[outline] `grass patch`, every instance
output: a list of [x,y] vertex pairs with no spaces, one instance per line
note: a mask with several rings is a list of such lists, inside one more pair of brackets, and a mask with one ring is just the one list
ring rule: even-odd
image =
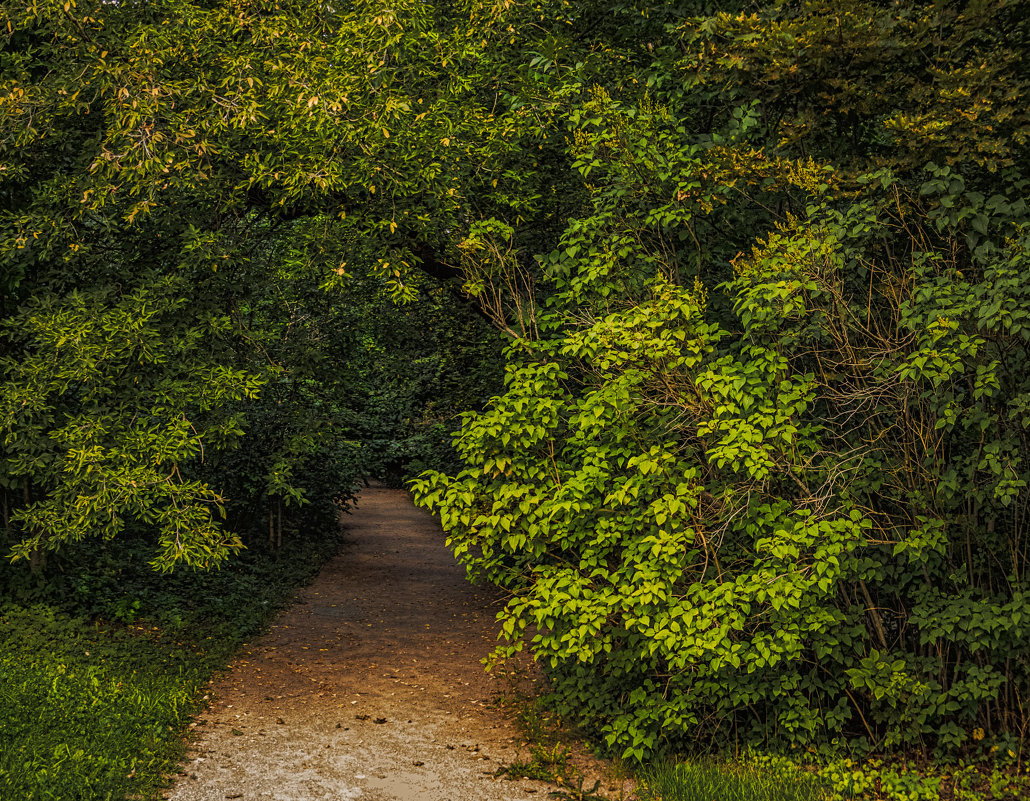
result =
[[46,606],[26,609],[10,608],[0,618],[0,791],[0,798],[35,800],[118,799],[134,796],[155,798],[165,774],[173,770],[183,751],[180,733],[197,706],[199,691],[213,671],[212,663],[194,651],[171,642],[163,642],[151,633],[111,630],[76,619]]
[[746,761],[737,763],[722,762],[714,759],[700,759],[687,762],[659,762],[641,769],[638,778],[641,783],[641,795],[649,801],[823,801],[827,796],[816,777],[798,770],[776,769]]
[[1026,801],[1030,796],[1030,777],[1022,766],[1011,759],[1003,759],[995,764],[910,763],[900,759],[885,762],[875,759],[856,762],[849,758],[825,759],[798,763],[787,757],[768,753],[751,752],[738,759],[707,757],[676,762],[657,762],[639,769],[640,801]]
[[[0,606],[0,801],[119,801],[123,799],[156,800],[184,754],[186,726],[202,704],[207,683],[245,641],[259,632],[339,547],[338,536],[315,540],[296,539],[274,554],[255,548],[218,573],[181,573],[166,577],[148,570],[130,542],[107,546],[81,569],[55,564],[50,575],[27,582],[18,575],[6,583],[6,597],[22,599]],[[17,566],[5,566],[0,569],[0,589]]]

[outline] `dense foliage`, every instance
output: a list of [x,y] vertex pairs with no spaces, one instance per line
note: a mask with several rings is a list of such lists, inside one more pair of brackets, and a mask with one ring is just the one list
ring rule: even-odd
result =
[[686,17],[646,44],[655,59],[635,74],[648,91],[569,87],[568,150],[591,201],[539,264],[552,289],[532,333],[510,346],[505,394],[465,422],[456,443],[467,465],[458,475],[428,474],[415,487],[419,501],[438,511],[454,547],[473,572],[511,591],[501,621],[513,649],[528,645],[549,667],[565,712],[600,729],[621,754],[637,756],[704,738],[800,745],[837,742],[842,732],[858,750],[921,746],[947,751],[991,745],[1018,754],[1028,724],[1027,443],[1030,229],[1025,57],[1027,4],[770,3],[750,13]]
[[[83,541],[146,538],[156,567],[221,565],[244,545],[323,530],[359,476],[432,468],[413,486],[419,501],[437,512],[469,571],[511,593],[500,620],[509,648],[529,647],[548,668],[560,706],[629,757],[708,741],[883,750],[1021,753],[1030,717],[1030,597],[1028,590],[1030,243],[1027,1],[697,0],[661,4],[614,0],[319,5],[300,0],[0,2],[0,420],[5,542],[46,581],[46,553],[73,554]],[[444,443],[458,409],[470,409],[451,452]],[[500,337],[508,339],[505,385],[496,385]]]
[[360,476],[448,463],[442,446],[457,410],[477,406],[494,387],[498,337],[442,280],[454,271],[435,254],[469,214],[466,192],[502,197],[505,153],[517,146],[518,116],[495,120],[472,76],[484,74],[476,43],[497,22],[488,16],[464,21],[418,2],[386,12],[369,6],[336,12],[299,3],[210,4],[174,1],[161,3],[6,3],[0,6],[0,158],[0,258],[5,322],[0,347],[4,530],[14,554],[41,566],[47,553],[87,537],[111,538],[131,529],[151,531],[158,544],[152,563],[158,568],[217,566],[259,530],[281,544],[284,529],[330,525]]
[[0,3],[0,551],[12,560],[0,566],[0,798],[155,798],[183,751],[183,733],[209,675],[337,548],[339,515],[364,477],[402,478],[414,470],[455,465],[448,439],[458,410],[478,407],[499,385],[499,335],[457,291],[448,262],[448,233],[473,218],[470,197],[494,207],[505,202],[507,157],[527,123],[497,121],[475,75],[486,75],[480,44],[497,22],[489,7],[471,17],[415,1],[388,11],[365,4],[336,10],[304,2],[11,2]]

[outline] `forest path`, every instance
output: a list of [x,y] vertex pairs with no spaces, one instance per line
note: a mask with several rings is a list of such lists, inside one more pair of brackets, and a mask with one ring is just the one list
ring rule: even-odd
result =
[[222,799],[293,801],[409,801],[524,801],[546,797],[553,786],[530,780],[511,781],[493,774],[517,756],[517,731],[506,714],[493,703],[506,680],[485,674],[480,661],[495,644],[498,595],[489,589],[472,586],[443,543],[441,528],[429,514],[415,508],[404,491],[370,488],[361,492],[357,508],[346,522],[347,544],[262,638],[246,647],[214,689],[211,707],[201,715],[186,771],[167,796],[172,801],[216,801]]

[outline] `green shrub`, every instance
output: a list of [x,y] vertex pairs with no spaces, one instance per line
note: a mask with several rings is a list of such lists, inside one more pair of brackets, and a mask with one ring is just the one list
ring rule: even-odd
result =
[[[767,3],[752,13],[686,18],[670,29],[647,76],[647,96],[622,95],[569,81],[568,150],[592,202],[540,264],[553,290],[530,331],[510,346],[505,390],[485,412],[468,416],[456,441],[464,469],[451,475],[428,473],[413,485],[418,501],[437,513],[470,573],[505,588],[511,598],[499,617],[507,643],[498,656],[528,646],[550,673],[562,715],[599,731],[611,748],[628,759],[724,741],[887,753],[908,749],[957,755],[1022,740],[1030,722],[1030,588],[1027,584],[1030,488],[1030,226],[1026,85],[1018,55],[1027,25],[1014,4],[980,4],[968,13],[913,0],[888,5],[847,0],[828,13],[821,3]],[[966,108],[981,89],[995,100]]]

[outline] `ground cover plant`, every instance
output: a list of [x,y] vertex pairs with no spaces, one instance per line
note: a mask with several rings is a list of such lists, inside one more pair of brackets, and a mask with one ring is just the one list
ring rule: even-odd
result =
[[4,677],[0,706],[4,746],[0,755],[0,797],[34,799],[118,799],[130,796],[154,798],[164,775],[174,768],[183,751],[183,728],[196,708],[212,667],[188,646],[163,643],[148,631],[102,629],[47,607],[7,608],[3,611],[0,630],[3,653],[0,661]]
[[[172,582],[148,569],[138,553],[146,543],[126,543],[122,550],[102,558],[67,560],[62,576],[7,588],[6,596],[25,599],[19,605],[9,600],[0,609],[0,798],[65,801],[84,799],[158,798],[185,751],[187,725],[206,700],[206,690],[213,674],[224,666],[242,643],[253,637],[338,548],[340,537],[328,533],[325,537],[290,540],[273,553],[258,553],[257,547],[217,572],[179,573]],[[2,568],[0,576],[11,582],[11,567]]]
[[746,759],[733,763],[723,763],[713,758],[688,762],[656,762],[639,773],[644,798],[659,801],[822,801],[830,797],[817,777],[797,769],[783,768],[774,770],[767,764],[756,763]]
[[643,797],[649,801],[684,801],[690,799],[795,801],[1014,801],[1025,798],[1030,787],[1030,775],[1006,754],[986,762],[944,761],[938,763],[900,759],[856,759],[813,754],[796,757],[749,751],[743,754],[714,756],[692,756],[683,760],[661,759],[642,765],[638,771]]

